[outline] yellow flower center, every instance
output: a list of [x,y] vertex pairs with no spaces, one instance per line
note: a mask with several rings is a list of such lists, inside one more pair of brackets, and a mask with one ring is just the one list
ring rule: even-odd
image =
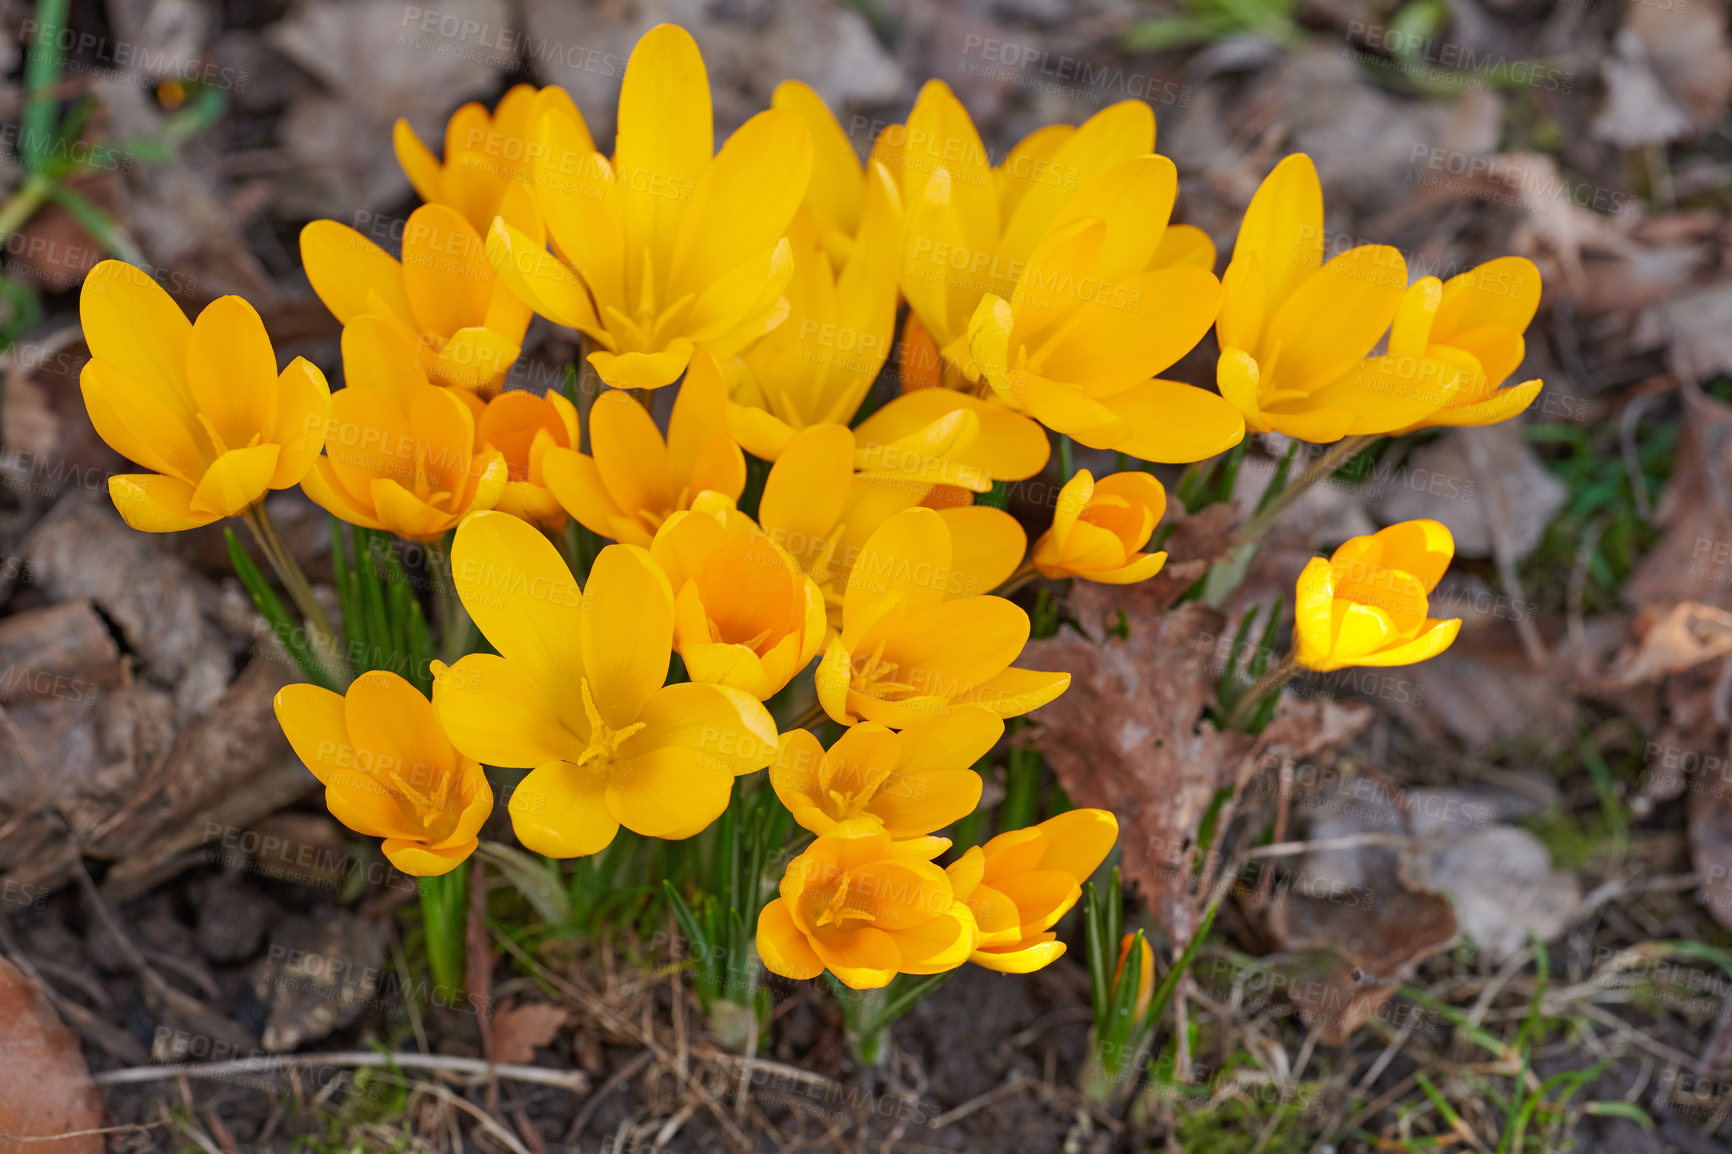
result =
[[594,701],[588,677],[580,678],[580,689],[583,705],[590,729],[586,750],[578,757],[577,764],[583,766],[593,765],[597,768],[603,768],[613,762],[621,745],[645,726],[645,722],[635,722],[621,729],[612,729],[604,722]]
[[876,922],[876,918],[869,910],[849,902],[852,877],[844,872],[828,896],[818,896],[819,908],[813,924],[817,926],[834,926],[839,929],[847,929],[846,922],[860,921],[869,924]]

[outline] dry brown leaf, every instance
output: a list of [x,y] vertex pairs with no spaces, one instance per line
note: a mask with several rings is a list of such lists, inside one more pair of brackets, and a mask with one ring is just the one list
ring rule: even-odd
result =
[[1697,876],[1699,899],[1716,921],[1727,928],[1732,928],[1732,786],[1723,772],[1705,777],[1690,790],[1688,802],[1688,830],[1693,868]]
[[[1732,611],[1732,407],[1708,397],[1688,382],[1681,389],[1685,409],[1673,476],[1656,510],[1656,520],[1666,532],[1638,564],[1622,592],[1630,604],[1666,607],[1689,601]],[[1731,311],[1725,329],[1732,331]]]
[[1614,685],[1627,686],[1655,680],[1670,674],[1680,673],[1732,652],[1732,612],[1712,606],[1691,602],[1682,602],[1637,624],[1641,634],[1639,642],[1618,659],[1611,676]]
[[[1256,765],[1283,758],[1314,759],[1349,738],[1370,720],[1367,708],[1324,701],[1285,702],[1253,753],[1254,738],[1218,731],[1203,715],[1219,671],[1213,666],[1218,643],[1228,630],[1222,613],[1196,602],[1150,611],[1163,594],[1140,586],[1116,587],[1078,582],[1068,606],[1087,636],[1066,633],[1028,645],[1024,655],[1029,666],[1071,672],[1070,691],[1036,713],[1036,741],[1075,804],[1109,809],[1120,819],[1124,877],[1138,884],[1153,913],[1176,942],[1188,942],[1210,895],[1197,887],[1196,845],[1199,826],[1219,790],[1244,782]],[[1128,638],[1109,633],[1122,610],[1129,625]]]
[[38,987],[23,976],[10,962],[0,957],[0,1154],[103,1154],[103,1139],[93,1132],[103,1125],[102,1099],[90,1079],[77,1036],[64,1026]]
[[1577,710],[1570,681],[1557,668],[1536,669],[1520,642],[1515,619],[1535,613],[1531,604],[1504,597],[1475,582],[1451,580],[1432,598],[1432,612],[1439,617],[1461,617],[1464,623],[1455,643],[1446,652],[1421,663],[1387,671],[1405,691],[1385,695],[1390,707],[1414,733],[1429,741],[1455,740],[1471,752],[1505,740],[1531,741],[1550,749],[1572,738]]
[[504,1063],[528,1064],[534,1062],[536,1049],[551,1044],[571,1016],[567,1009],[543,1001],[507,1005],[497,1010],[492,1017],[492,1026],[495,1060]]
[[[1492,523],[1488,508],[1494,486],[1500,487],[1513,556],[1523,559],[1539,545],[1547,525],[1568,499],[1568,487],[1547,470],[1524,437],[1519,422],[1511,421],[1488,427],[1453,430],[1410,454],[1383,484],[1373,508],[1383,524],[1423,518],[1437,519],[1452,531],[1457,556],[1486,557],[1494,555]],[[1479,440],[1489,468],[1478,469],[1466,439]]]

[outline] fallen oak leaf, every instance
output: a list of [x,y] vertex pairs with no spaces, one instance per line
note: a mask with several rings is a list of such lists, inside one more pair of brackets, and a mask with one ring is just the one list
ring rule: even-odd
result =
[[545,1002],[526,1002],[508,1005],[497,1010],[492,1017],[492,1028],[495,1060],[510,1064],[529,1064],[534,1061],[536,1049],[551,1044],[570,1019],[570,1010]]

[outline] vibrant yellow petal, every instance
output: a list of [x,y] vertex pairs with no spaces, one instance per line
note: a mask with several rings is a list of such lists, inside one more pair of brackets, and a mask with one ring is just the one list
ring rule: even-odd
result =
[[620,824],[607,805],[608,773],[594,766],[581,766],[565,761],[554,761],[534,768],[511,794],[508,808],[516,837],[529,851],[557,858],[585,856],[605,849],[615,836]]
[[1407,665],[1430,659],[1448,648],[1457,636],[1461,623],[1460,618],[1433,622],[1416,637],[1409,641],[1351,659],[1344,663],[1350,665],[1380,667]]
[[824,964],[805,936],[794,924],[785,902],[778,897],[765,906],[759,915],[755,933],[757,953],[768,971],[781,977],[799,980],[815,978],[824,971]]
[[192,394],[200,414],[221,439],[221,447],[231,450],[247,449],[255,439],[268,436],[275,429],[277,405],[277,365],[271,342],[255,309],[239,296],[224,296],[207,306],[196,321],[187,351],[187,375]]
[[1027,547],[1026,534],[1019,522],[1006,511],[988,506],[973,505],[941,509],[938,514],[950,532],[952,546],[951,575],[945,589],[946,596],[975,596],[989,593],[1007,581],[1022,563]]
[[1248,255],[1256,255],[1264,283],[1264,297],[1270,310],[1278,309],[1291,293],[1321,266],[1324,247],[1322,193],[1315,167],[1308,156],[1295,153],[1283,159],[1263,181],[1248,207],[1234,249],[1234,263]]
[[968,960],[984,968],[1002,973],[1019,974],[1031,973],[1044,968],[1063,955],[1067,948],[1065,943],[1048,939],[1020,949],[1005,951],[985,949],[976,950]]
[[789,443],[769,473],[760,506],[760,523],[778,544],[796,557],[806,557],[831,534],[849,499],[853,476],[854,434],[844,425],[817,425],[800,431]]
[[1055,699],[1068,688],[1070,681],[1069,673],[1051,673],[1012,667],[981,684],[966,698],[956,704],[977,706],[1002,717],[1016,716],[1037,709]]
[[191,393],[186,380],[186,355],[193,327],[175,301],[149,275],[122,261],[102,261],[87,275],[80,297],[80,317],[91,356],[110,362],[150,392],[183,428],[197,428]]
[[[1005,222],[1000,254],[1007,261],[1022,261],[1033,249],[1070,199],[1115,165],[1153,152],[1155,120],[1149,104],[1140,100],[1126,100],[1095,113],[1055,150],[1044,172],[1037,166],[1026,174],[1010,173],[1010,179],[1021,177],[1033,185],[1019,196],[1015,213]],[[1139,207],[1164,222],[1166,213],[1159,211],[1159,201]]]
[[417,877],[432,877],[447,874],[470,857],[478,842],[472,838],[465,844],[450,848],[434,849],[419,843],[398,838],[388,838],[381,844],[381,850],[392,865],[405,874]]
[[736,688],[684,681],[656,689],[638,716],[645,726],[620,746],[621,757],[646,755],[658,749],[684,749],[700,755],[696,764],[705,769],[718,771],[731,778],[766,767],[776,757],[778,738],[773,718],[759,701]]
[[272,489],[286,488],[298,483],[304,477],[323,448],[331,404],[331,394],[323,373],[303,357],[296,357],[279,375],[277,383],[277,406],[271,438],[281,446],[276,469],[269,483]]
[[521,350],[519,343],[501,333],[485,327],[465,327],[457,330],[444,344],[430,369],[436,383],[452,388],[470,390],[486,398],[497,393]]
[[443,729],[456,749],[477,761],[501,767],[526,768],[557,760],[577,761],[587,747],[583,739],[566,726],[549,697],[525,673],[505,659],[493,654],[470,654],[449,667],[435,662],[432,704]]
[[608,491],[594,459],[568,448],[559,447],[548,451],[542,460],[543,482],[562,508],[588,529],[607,539],[647,546],[652,538],[635,516],[629,514],[618,505]]
[[93,426],[105,443],[140,466],[175,477],[191,486],[203,473],[206,457],[199,444],[205,438],[180,422],[178,412],[181,406],[168,407],[114,363],[93,356],[80,373],[80,389]]
[[1407,287],[1405,262],[1398,250],[1388,246],[1365,245],[1344,252],[1302,281],[1274,313],[1264,340],[1264,349],[1279,349],[1279,380],[1281,389],[1309,391],[1342,377],[1374,348],[1396,317]]
[[197,513],[207,513],[217,517],[236,515],[263,499],[278,463],[280,448],[274,444],[260,444],[247,448],[235,449],[220,455],[205,472],[189,499],[190,508]]
[[579,627],[583,667],[596,709],[609,728],[622,729],[639,720],[644,708],[666,679],[671,653],[674,610],[672,593],[666,577],[647,550],[637,546],[616,544],[603,548],[594,562],[581,604]]
[[752,256],[776,246],[805,193],[812,167],[812,141],[800,115],[774,107],[750,118],[731,136],[700,177],[691,202],[680,222],[668,289],[673,299],[688,293],[698,294]]
[[663,349],[655,353],[632,352],[620,354],[598,351],[589,354],[588,359],[606,385],[625,389],[654,389],[673,383],[684,373],[693,351],[691,341],[676,337]]
[[705,753],[689,748],[663,747],[616,762],[609,773],[605,799],[609,810],[627,829],[644,836],[675,840],[695,836],[722,814],[729,800],[733,775],[711,764]]
[[404,270],[395,257],[352,228],[333,220],[313,221],[302,230],[300,244],[303,265],[315,293],[338,320],[345,324],[369,311],[372,299],[383,304],[391,316],[408,322],[413,317],[403,285]]
[[[681,219],[714,152],[712,109],[707,72],[697,45],[685,28],[661,23],[642,35],[628,61],[619,98],[615,158],[627,234],[657,262],[671,261]],[[668,274],[667,264],[657,269],[657,277]],[[641,254],[631,253],[627,259],[638,260]]]
[[810,86],[795,80],[783,80],[774,90],[771,103],[773,108],[784,109],[798,115],[807,129],[813,152],[810,183],[806,192],[806,201],[828,226],[851,236],[856,232],[862,214],[864,182],[861,165],[852,143],[821,97]]
[[602,329],[585,283],[571,268],[548,252],[532,238],[502,219],[497,219],[489,227],[485,252],[489,263],[506,286],[537,313],[556,323],[598,335]]
[[400,165],[418,195],[423,201],[432,202],[440,199],[440,162],[414,132],[406,119],[399,117],[393,125],[393,148]]
[[1245,423],[1241,413],[1219,395],[1184,383],[1157,378],[1098,400],[1100,404],[1130,428],[1131,434],[1113,444],[1100,444],[1088,439],[1083,442],[1097,448],[1113,448],[1144,460],[1161,463],[1186,463],[1203,460],[1232,448],[1244,437]]
[[827,969],[849,988],[859,990],[883,988],[894,979],[901,963],[901,954],[892,935],[869,925],[842,932],[816,935],[809,939]]
[[850,619],[883,599],[897,598],[910,609],[938,604],[947,590],[952,560],[952,546],[949,532],[942,518],[932,510],[915,508],[894,515],[870,536],[851,572],[844,598],[843,614]]
[[457,529],[451,551],[453,578],[461,600],[485,638],[551,704],[569,731],[586,735],[590,729],[576,688],[587,671],[579,640],[584,594],[551,541],[525,522],[502,513],[482,512],[469,515]]

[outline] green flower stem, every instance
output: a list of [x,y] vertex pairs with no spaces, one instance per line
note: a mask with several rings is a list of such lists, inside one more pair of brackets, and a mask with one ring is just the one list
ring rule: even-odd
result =
[[451,997],[464,990],[466,973],[466,935],[468,900],[469,861],[465,861],[447,874],[420,878],[419,893],[423,916],[426,948],[431,972],[436,986],[441,987]]
[[1245,731],[1250,719],[1255,715],[1259,705],[1271,692],[1276,692],[1295,676],[1299,668],[1296,656],[1290,653],[1282,662],[1259,678],[1235,704],[1227,718],[1226,727],[1229,731]]
[[472,622],[455,587],[447,544],[443,538],[427,542],[430,571],[434,583],[440,633],[439,656],[447,664],[453,663],[470,651],[470,633]]
[[1340,439],[1248,521],[1239,534],[1244,542],[1255,542],[1264,535],[1280,514],[1293,504],[1312,486],[1330,476],[1376,439],[1373,435],[1354,435]]
[[887,1063],[889,1054],[889,1028],[952,976],[954,970],[922,976],[899,975],[887,987],[862,991],[850,990],[830,975],[830,980],[842,1009],[850,1044],[856,1060],[864,1065],[881,1066]]
[[337,634],[305,575],[277,531],[261,501],[244,512],[242,516],[276,575],[308,626],[313,650],[338,683],[346,685],[352,678],[339,651]]

